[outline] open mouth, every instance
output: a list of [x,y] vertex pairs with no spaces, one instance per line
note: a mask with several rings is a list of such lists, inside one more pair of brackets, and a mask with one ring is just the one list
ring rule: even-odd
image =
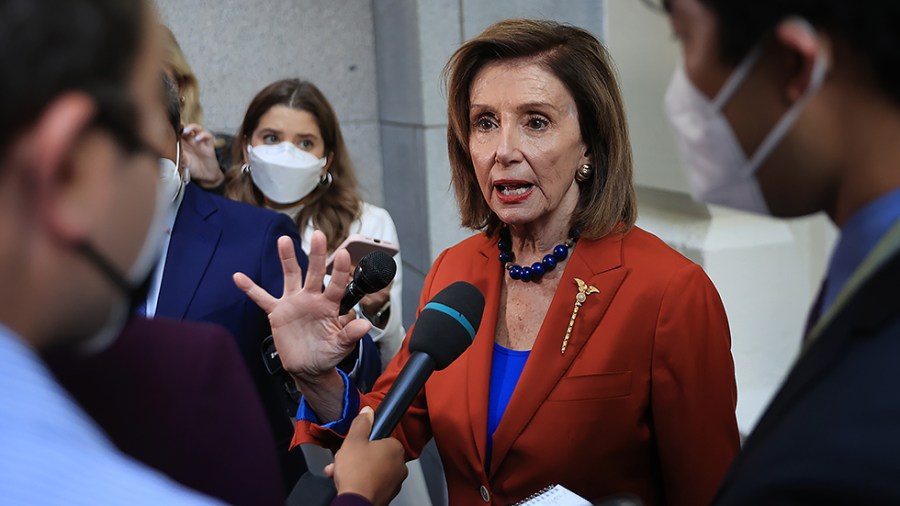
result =
[[495,188],[501,195],[513,197],[514,196],[520,196],[526,194],[532,189],[533,185],[526,183],[504,183],[502,184],[496,184]]

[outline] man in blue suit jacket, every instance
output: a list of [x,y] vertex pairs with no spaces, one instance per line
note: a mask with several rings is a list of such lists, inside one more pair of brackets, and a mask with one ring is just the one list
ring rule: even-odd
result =
[[[283,280],[277,246],[277,238],[288,235],[293,241],[301,267],[306,270],[307,260],[300,247],[297,227],[288,217],[268,210],[232,201],[209,193],[190,183],[185,169],[178,134],[181,129],[179,98],[170,81],[164,78],[166,88],[152,122],[159,144],[156,148],[161,154],[162,191],[170,207],[162,258],[149,282],[147,299],[138,305],[138,313],[151,317],[159,316],[179,320],[215,323],[227,329],[234,338],[264,407],[280,462],[285,489],[289,490],[306,469],[301,452],[288,452],[293,430],[282,382],[266,370],[260,350],[262,341],[271,333],[268,317],[233,284],[232,275],[239,271],[256,276],[267,289],[279,295],[283,290]],[[228,423],[228,420],[210,420],[210,423]]]
[[[236,272],[253,272],[272,293],[283,293],[283,279],[276,246],[278,236],[287,235],[293,240],[302,269],[306,269],[307,259],[300,249],[297,226],[286,216],[209,194],[195,185],[189,184],[184,187],[184,197],[179,206],[166,254],[155,315],[184,320],[216,323],[226,328],[235,338],[265,408],[275,440],[286,485],[295,482],[306,468],[300,452],[287,453],[293,431],[282,383],[265,369],[260,351],[261,341],[271,333],[267,316],[233,284],[232,275]],[[210,423],[228,423],[223,420]]]

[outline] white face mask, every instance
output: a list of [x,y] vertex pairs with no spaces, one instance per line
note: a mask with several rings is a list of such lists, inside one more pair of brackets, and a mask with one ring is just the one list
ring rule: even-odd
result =
[[276,145],[247,146],[250,172],[254,183],[267,198],[273,202],[280,204],[288,204],[297,202],[314,190],[321,180],[321,169],[328,163],[325,158],[318,159],[313,155],[300,149],[287,141]]
[[170,159],[164,158],[159,158],[161,182],[159,190],[164,198],[170,197],[168,204],[174,203],[190,179],[189,171],[185,169],[183,174],[179,173],[179,169],[181,152],[180,141],[176,145],[176,159],[174,162]]
[[[712,102],[690,82],[682,63],[676,71],[668,88],[665,99],[666,112],[673,127],[682,159],[689,176],[692,194],[696,201],[726,206],[760,214],[769,214],[769,209],[755,176],[760,167],[784,138],[803,110],[809,99],[823,84],[826,71],[825,55],[820,53],[816,59],[808,87],[777,123],[750,157],[745,154],[722,110],[753,68],[761,52],[761,46],[757,46],[745,58],[725,83]],[[815,30],[805,20],[796,19],[813,34]]]

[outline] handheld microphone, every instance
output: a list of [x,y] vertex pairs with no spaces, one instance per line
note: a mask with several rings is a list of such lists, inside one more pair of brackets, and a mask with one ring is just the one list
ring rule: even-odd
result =
[[345,293],[341,301],[340,310],[341,315],[345,314],[359,302],[366,295],[380,291],[390,284],[396,273],[397,268],[396,263],[392,257],[383,251],[377,250],[371,252],[361,259],[354,272],[353,278],[346,288]]
[[432,373],[445,368],[464,352],[471,344],[480,324],[484,307],[484,297],[477,288],[467,282],[455,282],[439,292],[423,308],[413,328],[409,343],[411,355],[376,411],[369,441],[386,438],[391,434],[414,399]]

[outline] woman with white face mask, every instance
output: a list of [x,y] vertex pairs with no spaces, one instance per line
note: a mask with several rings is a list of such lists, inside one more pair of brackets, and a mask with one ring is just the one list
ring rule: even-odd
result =
[[[399,245],[395,224],[386,210],[362,201],[356,176],[333,108],[318,88],[310,82],[294,79],[285,79],[272,83],[258,93],[251,102],[235,138],[233,158],[241,163],[230,170],[226,178],[226,197],[283,212],[295,220],[300,230],[304,252],[309,253],[310,240],[314,229],[322,230],[328,239],[327,249],[330,254],[351,234],[358,234]],[[398,268],[391,286],[361,299],[358,310],[374,324],[370,334],[380,350],[382,367],[387,364],[399,349],[405,334],[401,320],[402,271],[400,253],[393,256]]]

